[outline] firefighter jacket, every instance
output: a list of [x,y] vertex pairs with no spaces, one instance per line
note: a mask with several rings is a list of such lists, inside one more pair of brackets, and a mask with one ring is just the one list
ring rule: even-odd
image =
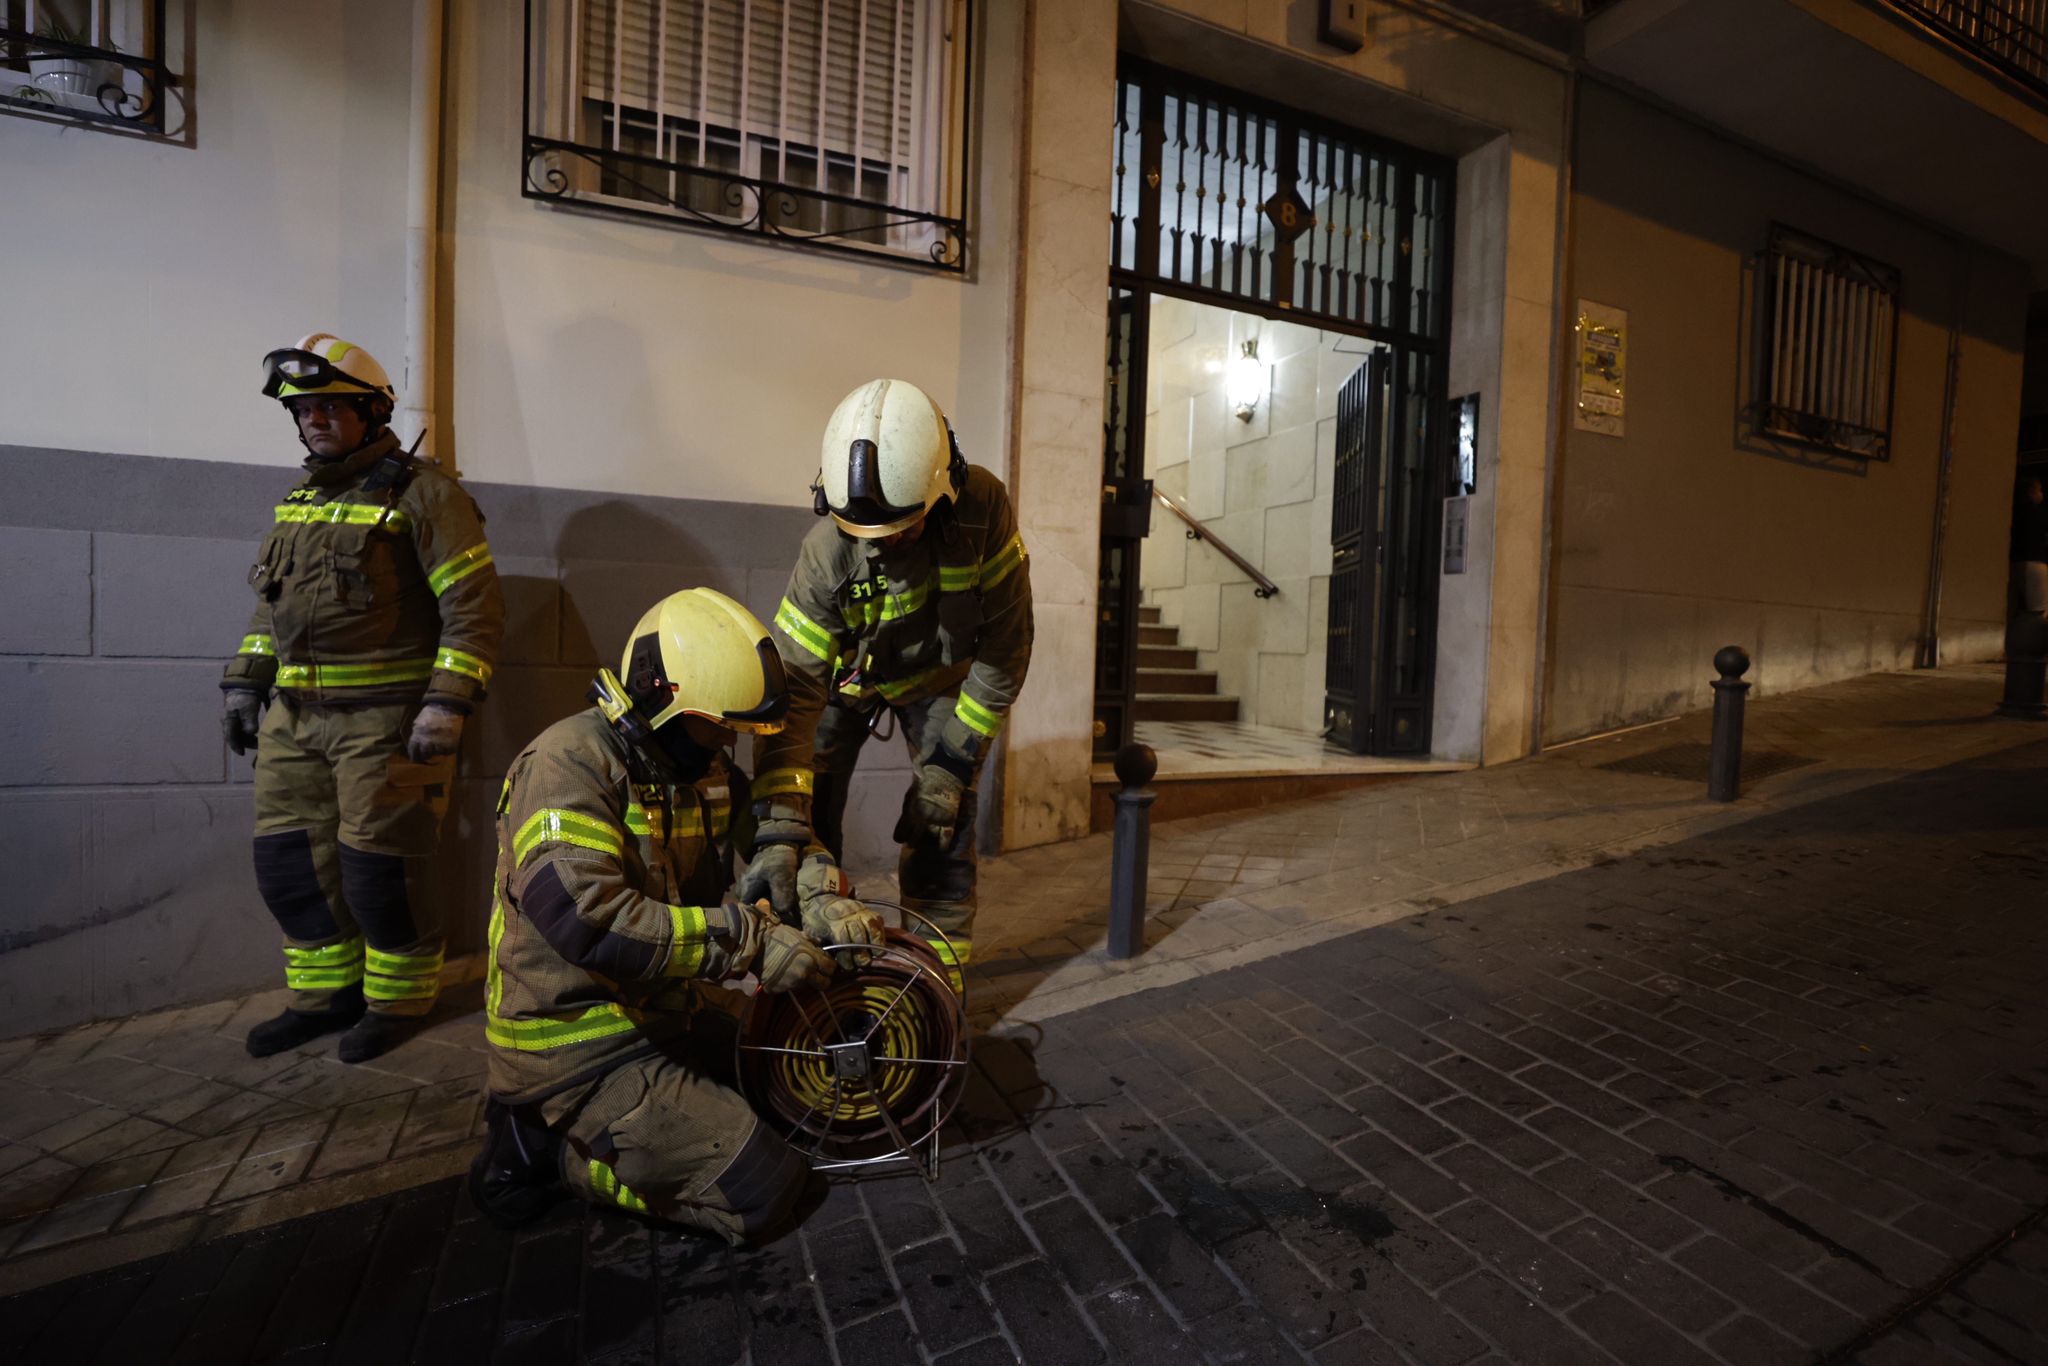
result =
[[935,509],[918,541],[889,547],[847,536],[828,520],[808,533],[774,622],[776,643],[786,666],[791,703],[785,730],[760,740],[752,795],[756,800],[812,791],[816,729],[828,697],[834,694],[857,705],[902,704],[959,691],[942,736],[949,747],[978,762],[1000,729],[1027,673],[1034,638],[1027,556],[1003,482],[981,467],[972,467],[959,496]]
[[433,466],[407,458],[389,432],[341,461],[309,464],[308,478],[275,508],[275,526],[263,542],[249,578],[258,602],[239,652],[225,669],[223,688],[278,689],[310,702],[388,703],[430,700],[467,712],[486,690],[503,634],[504,603],[478,508],[456,480]]
[[733,841],[751,842],[751,818],[743,801],[735,829],[734,771],[721,756],[694,786],[657,782],[602,713],[593,707],[553,724],[511,762],[497,810],[498,850],[490,926],[486,1032],[491,1045],[490,1090],[508,1103],[533,1101],[652,1051],[686,1026],[700,978],[722,976],[732,966],[705,919],[723,925],[721,907],[731,880]]

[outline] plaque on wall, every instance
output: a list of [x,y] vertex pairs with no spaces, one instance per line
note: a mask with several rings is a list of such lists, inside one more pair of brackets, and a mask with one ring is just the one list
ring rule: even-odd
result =
[[1578,359],[1574,426],[1579,430],[1614,436],[1624,435],[1627,322],[1626,310],[1581,300],[1578,304],[1576,331]]

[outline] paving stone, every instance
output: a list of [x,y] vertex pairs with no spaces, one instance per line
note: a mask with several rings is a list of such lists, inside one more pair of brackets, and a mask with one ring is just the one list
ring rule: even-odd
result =
[[1164,1214],[1144,1217],[1118,1230],[1118,1237],[1134,1261],[1185,1321],[1191,1321],[1224,1311],[1239,1304],[1243,1297],[1237,1286],[1220,1269],[1214,1254],[1188,1234],[1178,1221]]
[[941,1238],[898,1252],[892,1260],[896,1278],[902,1289],[905,1303],[917,1328],[917,1335],[927,1351],[937,1355],[986,1336],[995,1329],[994,1319],[976,1287],[976,1279],[964,1255],[948,1240]]
[[1045,1262],[1028,1262],[988,1278],[988,1293],[1025,1362],[1057,1362],[1085,1366],[1108,1358],[1077,1306],[1069,1301],[1052,1269]]

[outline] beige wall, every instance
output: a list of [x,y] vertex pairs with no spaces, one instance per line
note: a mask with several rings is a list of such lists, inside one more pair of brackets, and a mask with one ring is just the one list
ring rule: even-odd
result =
[[[1963,266],[1960,244],[1597,85],[1584,92],[1574,207],[1574,295],[1629,311],[1626,436],[1570,433],[1559,477],[1546,739],[1562,739],[1706,704],[1713,651],[1732,642],[1750,650],[1759,693],[1912,664],[1928,579],[1949,329]],[[1738,410],[1747,399],[1742,359],[1746,265],[1775,219],[1898,267],[1903,272],[1891,460],[1867,464],[1826,460],[1738,432]],[[1979,250],[1969,263],[1943,605],[1943,659],[1991,658],[2001,646],[2005,522],[2017,418],[2027,276],[2018,264]]]
[[1015,103],[1019,83],[1020,23],[1012,6],[990,5],[981,32],[979,174],[971,216],[972,272],[967,279],[544,206],[520,195],[521,6],[490,0],[458,0],[452,7],[450,114],[455,159],[447,222],[453,271],[454,446],[464,472],[490,480],[750,502],[802,504],[817,466],[819,432],[841,395],[878,374],[913,380],[952,413],[969,460],[1001,470],[1009,442],[1008,355],[1016,201]]
[[[1019,25],[1013,6],[988,6],[976,84],[984,114],[971,226],[973,269],[966,279],[549,208],[520,196],[521,5],[459,0],[450,5],[441,297],[450,449],[465,476],[517,484],[777,504],[805,502],[823,421],[843,392],[880,373],[918,381],[954,413],[969,458],[1000,468],[1009,450],[1008,346],[1013,280]],[[281,416],[255,394],[260,355],[317,328],[357,340],[399,375],[405,339],[404,225],[411,24],[408,0],[354,0],[346,9],[301,3],[197,5],[189,147],[1,117],[0,274],[10,326],[0,329],[0,443],[291,465],[301,454]]]
[[[407,0],[356,0],[348,6],[252,3],[196,5],[190,116],[173,100],[170,125],[186,144],[156,142],[8,116],[0,122],[0,443],[286,465],[302,456],[286,419],[258,394],[261,355],[317,328],[360,339],[396,370],[403,346],[403,272],[410,10]],[[185,49],[182,5],[169,50]]]

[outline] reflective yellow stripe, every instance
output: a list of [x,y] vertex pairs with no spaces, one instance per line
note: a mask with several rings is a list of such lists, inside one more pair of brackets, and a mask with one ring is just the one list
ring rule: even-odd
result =
[[292,989],[311,990],[348,986],[363,977],[364,941],[358,936],[331,945],[308,949],[285,943],[286,985]]
[[928,577],[924,582],[903,592],[885,596],[878,618],[883,621],[897,620],[910,615],[923,606],[929,597],[934,585],[934,580]]
[[593,1158],[589,1164],[589,1178],[595,1194],[619,1207],[639,1214],[648,1214],[649,1208],[646,1200],[619,1182],[613,1168]]
[[970,938],[959,936],[954,936],[947,940],[930,939],[926,942],[942,963],[962,968],[968,963],[971,953],[972,942]]
[[486,1004],[488,1021],[495,1025],[502,998],[502,979],[498,964],[498,951],[504,930],[504,914],[501,890],[494,877],[494,897],[487,944],[488,951]]
[[753,798],[760,799],[791,793],[810,796],[814,794],[815,776],[813,770],[796,768],[781,768],[762,772],[753,779],[750,790]]
[[938,668],[933,668],[899,681],[876,683],[875,688],[883,697],[893,702],[905,698],[912,692],[924,686],[942,671]]
[[478,570],[494,563],[487,543],[479,542],[476,546],[452,556],[428,573],[428,584],[437,597],[443,595],[449,587]]
[[963,691],[956,701],[955,715],[967,727],[986,738],[993,739],[1002,727],[1005,718],[991,711]]
[[402,955],[383,952],[372,947],[368,949],[364,982],[365,996],[370,999],[392,1001],[430,999],[437,995],[442,964],[442,952],[437,950],[430,954]]
[[796,643],[822,660],[830,660],[834,653],[832,635],[808,617],[785,597],[775,615],[775,624]]
[[704,911],[701,907],[670,905],[669,909],[672,922],[672,945],[665,973],[672,977],[695,977],[701,969],[708,936]]
[[333,524],[370,526],[380,524],[397,532],[411,528],[409,518],[402,511],[379,504],[367,504],[335,501],[322,504],[304,503],[291,503],[275,506],[275,519],[278,524]]
[[496,1015],[496,1006],[486,1020],[486,1036],[494,1044],[518,1051],[542,1051],[579,1044],[634,1031],[640,1028],[646,1017],[615,1002],[605,1002],[572,1015],[533,1019],[507,1019]]
[[514,838],[515,865],[522,864],[536,847],[547,842],[566,843],[618,857],[623,854],[623,840],[614,828],[596,819],[567,810],[544,808],[537,811],[525,821]]
[[243,638],[238,653],[244,655],[271,657],[275,655],[275,647],[274,638],[267,634],[248,634]]
[[979,565],[957,566],[941,566],[938,571],[941,592],[958,592],[970,590],[976,585],[979,572]]
[[477,657],[461,651],[443,647],[438,650],[433,663],[434,668],[466,676],[474,680],[480,685],[487,685],[492,672],[492,667]]
[[978,586],[985,590],[998,584],[1026,560],[1027,554],[1020,535],[1013,535],[1009,541],[992,557],[985,562],[981,568],[978,579]]
[[[667,835],[657,832],[649,810],[637,803],[628,805],[625,821],[626,829],[633,834],[653,839],[670,838],[695,838],[704,836],[705,826],[703,814],[695,809],[672,812],[673,826]],[[714,838],[727,832],[730,824],[729,808],[721,806],[711,811],[710,831]]]
[[279,688],[325,688],[376,687],[424,681],[431,675],[434,665],[430,659],[357,664],[320,664],[314,665],[280,664],[275,683]]

